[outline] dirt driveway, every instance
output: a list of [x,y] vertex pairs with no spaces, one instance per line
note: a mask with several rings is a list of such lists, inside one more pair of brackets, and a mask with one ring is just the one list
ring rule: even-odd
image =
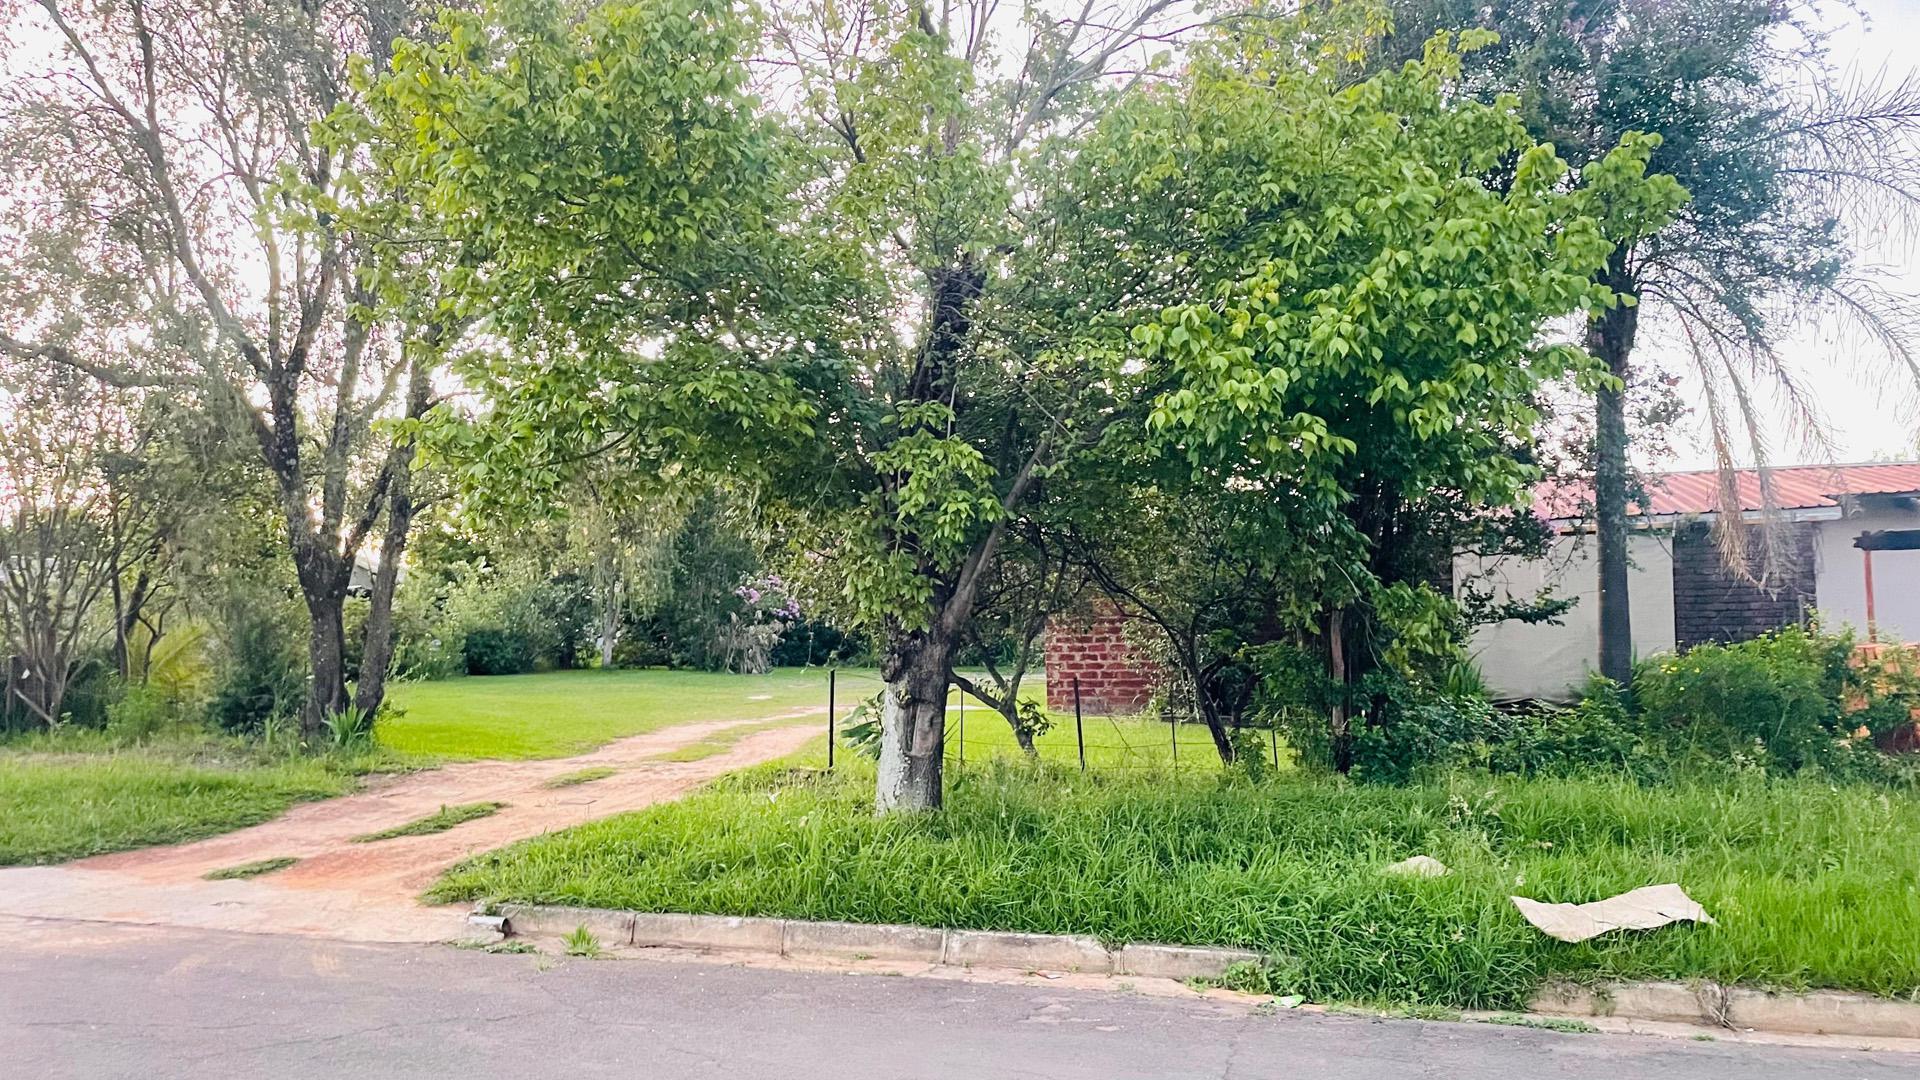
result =
[[[468,855],[553,830],[670,800],[726,772],[792,753],[816,733],[811,725],[774,727],[748,733],[724,751],[691,762],[660,761],[658,757],[762,720],[686,724],[619,740],[577,757],[533,761],[479,761],[376,780],[356,794],[297,806],[270,822],[193,843],[112,854],[58,866],[0,869],[0,914],[300,934],[361,941],[434,941],[459,935],[466,908],[424,906],[416,898],[442,871]],[[356,844],[352,838],[414,821],[444,806],[485,801],[506,803],[498,813],[433,834]],[[291,868],[250,880],[206,881],[207,872],[279,856],[301,860]],[[615,773],[578,786],[547,788],[545,782],[564,774],[603,766]]]

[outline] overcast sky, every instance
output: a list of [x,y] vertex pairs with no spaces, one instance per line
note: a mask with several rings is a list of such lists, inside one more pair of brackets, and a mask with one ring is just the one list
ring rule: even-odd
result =
[[[1832,442],[1827,446],[1798,442],[1788,433],[1783,411],[1777,410],[1771,438],[1773,462],[1859,461],[1879,457],[1920,458],[1920,395],[1913,392],[1911,380],[1866,378],[1858,345],[1844,336],[1811,333],[1789,344],[1784,351],[1818,398]],[[1895,83],[1920,69],[1920,0],[1859,0],[1860,16],[1831,3],[1825,11],[1833,34],[1829,42],[1835,65],[1844,70],[1852,67]],[[1667,467],[1688,468],[1711,467],[1712,458],[1702,434],[1704,426],[1696,412],[1683,425],[1682,437],[1675,440],[1678,458]],[[1904,247],[1865,253],[1866,258],[1889,267],[1908,291],[1920,290],[1920,252]],[[1682,393],[1689,404],[1698,404],[1697,387],[1684,383]],[[1885,367],[1876,360],[1866,360],[1866,367]],[[1671,363],[1676,373],[1684,365]]]

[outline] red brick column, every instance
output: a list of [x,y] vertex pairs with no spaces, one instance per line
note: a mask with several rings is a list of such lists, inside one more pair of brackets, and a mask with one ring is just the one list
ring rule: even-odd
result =
[[1079,678],[1083,712],[1096,715],[1137,713],[1151,697],[1160,678],[1155,666],[1129,649],[1124,632],[1130,618],[1109,607],[1090,614],[1057,616],[1048,624],[1044,655],[1049,710],[1070,711],[1073,707],[1073,680]]

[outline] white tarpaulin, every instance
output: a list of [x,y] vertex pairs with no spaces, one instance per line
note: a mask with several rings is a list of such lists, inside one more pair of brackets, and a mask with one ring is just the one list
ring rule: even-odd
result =
[[1679,921],[1696,921],[1711,924],[1715,921],[1675,883],[1640,888],[1602,900],[1583,904],[1545,903],[1517,896],[1509,897],[1523,916],[1538,929],[1557,940],[1570,943],[1580,942],[1617,929],[1650,930]]

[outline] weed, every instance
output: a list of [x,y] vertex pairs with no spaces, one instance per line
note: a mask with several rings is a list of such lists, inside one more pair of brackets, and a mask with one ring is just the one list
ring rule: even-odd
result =
[[1505,1013],[1486,1017],[1483,1022],[1490,1024],[1547,1030],[1571,1034],[1597,1034],[1600,1030],[1590,1024],[1574,1019],[1536,1016],[1512,1013]]
[[434,814],[399,826],[351,838],[356,843],[374,842],[401,837],[431,834],[445,831],[465,822],[489,816],[504,808],[506,804],[498,802],[478,802],[451,806],[444,805]]
[[597,958],[601,953],[601,945],[593,933],[584,925],[578,925],[564,940],[564,950],[567,955],[585,958]]
[[248,879],[288,868],[298,862],[297,858],[284,856],[265,859],[211,871],[204,875],[205,880],[225,880]]

